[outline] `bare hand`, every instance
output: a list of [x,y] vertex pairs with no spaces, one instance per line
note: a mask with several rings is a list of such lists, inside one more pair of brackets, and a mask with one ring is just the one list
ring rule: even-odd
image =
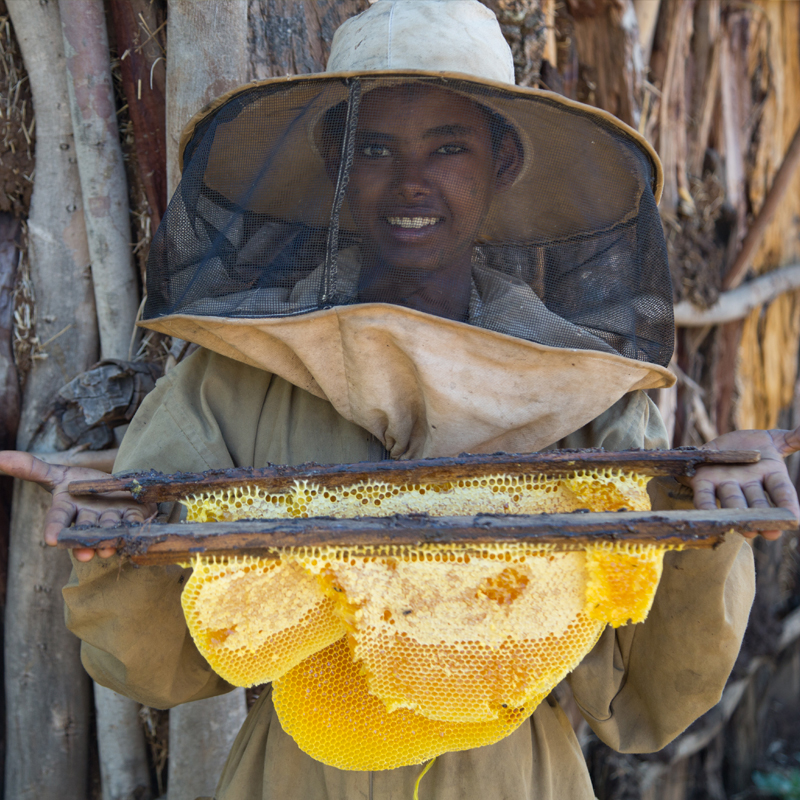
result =
[[[694,504],[697,509],[712,510],[717,508],[717,498],[722,508],[769,508],[771,499],[773,505],[788,509],[800,520],[800,508],[797,493],[782,459],[800,449],[800,426],[793,431],[781,430],[764,430],[735,431],[721,436],[707,444],[703,449],[726,450],[759,450],[762,459],[756,464],[703,466],[689,482],[694,491]],[[768,539],[778,539],[781,531],[763,531],[762,535]],[[758,534],[750,533],[745,536],[753,537]]]
[[[69,494],[68,487],[71,481],[108,478],[108,474],[92,469],[48,464],[28,453],[17,451],[0,451],[0,471],[16,478],[34,482],[51,492],[53,500],[45,518],[44,535],[46,545],[55,546],[59,532],[72,524],[113,527],[121,522],[140,523],[155,515],[157,508],[153,505],[147,506],[138,504],[126,492],[99,496],[74,497]],[[91,560],[96,552],[100,557],[107,558],[115,553],[115,548],[101,548],[96,551],[89,548],[76,548],[73,552],[77,560],[84,562]]]

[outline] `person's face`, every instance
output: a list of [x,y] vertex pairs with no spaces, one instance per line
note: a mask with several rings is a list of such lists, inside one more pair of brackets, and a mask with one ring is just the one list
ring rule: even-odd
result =
[[365,257],[389,267],[436,271],[462,260],[470,252],[494,195],[504,181],[498,177],[498,154],[493,153],[488,116],[467,98],[433,87],[402,87],[374,90],[365,96],[359,114],[354,160],[347,189],[347,202],[362,238]]

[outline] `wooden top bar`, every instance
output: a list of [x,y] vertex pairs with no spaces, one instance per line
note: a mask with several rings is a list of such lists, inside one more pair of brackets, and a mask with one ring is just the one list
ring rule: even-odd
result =
[[412,483],[448,482],[498,473],[551,475],[573,470],[606,468],[637,472],[649,476],[692,476],[699,466],[711,464],[745,464],[760,461],[758,451],[717,451],[682,448],[675,450],[634,450],[619,452],[608,452],[601,449],[548,451],[528,454],[461,455],[456,457],[403,461],[364,462],[342,465],[321,465],[310,463],[296,467],[272,465],[262,469],[245,468],[167,475],[153,471],[99,480],[75,481],[68,487],[72,495],[90,495],[127,490],[141,503],[176,501],[196,493],[230,488],[246,484],[275,492],[287,491],[295,480],[308,480],[324,487],[346,486],[365,480],[380,480],[395,484]]
[[58,547],[113,547],[137,564],[175,563],[189,560],[196,555],[263,555],[268,548],[305,546],[408,545],[453,543],[476,546],[496,542],[552,543],[567,549],[601,540],[682,545],[688,547],[714,547],[731,529],[743,532],[797,529],[797,522],[789,510],[775,509],[722,509],[715,511],[614,512],[541,515],[481,515],[465,517],[431,517],[420,515],[349,519],[322,518],[204,523],[122,525],[112,528],[80,526],[64,529],[59,536]]

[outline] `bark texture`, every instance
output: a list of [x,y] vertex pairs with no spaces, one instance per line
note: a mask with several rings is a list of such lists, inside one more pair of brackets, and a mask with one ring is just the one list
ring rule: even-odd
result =
[[169,800],[194,800],[213,796],[227,756],[247,714],[244,689],[236,689],[231,693],[178,706],[170,711],[170,742],[168,784]]
[[[205,104],[229,90],[245,83],[248,77],[247,24],[247,0],[168,0],[168,51],[166,71],[167,179],[168,195],[173,193],[179,181],[178,148],[182,128]],[[238,689],[227,695],[179,707],[170,712],[168,787],[170,800],[194,800],[199,796],[212,796],[232,743],[246,716],[245,690]]]
[[94,683],[94,696],[97,719],[97,731],[103,800],[150,800],[150,781],[143,730],[139,715],[139,705],[107,688]]
[[156,9],[150,0],[108,0],[120,64],[123,90],[133,128],[135,156],[150,211],[152,232],[156,230],[165,211],[167,202],[166,169],[166,61],[159,31],[162,27]]
[[246,82],[248,78],[247,59],[247,0],[170,0],[168,8],[168,35],[169,45],[166,80],[167,110],[167,147],[168,195],[172,194],[179,181],[178,152],[181,132],[186,123],[211,100]]
[[111,75],[103,0],[61,0],[60,5],[71,112],[83,201],[84,216],[91,262],[102,357],[127,359],[139,304],[136,272],[132,258],[128,192],[116,117],[116,108]]
[[[36,115],[37,174],[28,223],[30,283],[35,297],[35,337],[31,343],[33,358],[23,397],[21,422],[17,444],[22,449],[52,449],[40,428],[57,388],[97,359],[97,334],[94,301],[68,99],[60,18],[56,4],[13,0],[8,4],[31,84]],[[14,496],[9,563],[10,569],[5,629],[7,724],[6,798],[58,798],[85,800],[88,740],[89,681],[79,662],[79,644],[64,627],[60,588],[66,581],[71,567],[65,555],[44,548],[41,535],[44,514],[49,504],[49,495],[34,485],[17,485]]]

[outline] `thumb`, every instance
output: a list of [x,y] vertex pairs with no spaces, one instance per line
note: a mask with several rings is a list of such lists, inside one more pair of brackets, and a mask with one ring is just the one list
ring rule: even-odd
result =
[[62,467],[48,464],[27,452],[9,450],[0,452],[0,471],[10,476],[24,480],[34,482],[46,489],[51,491],[63,478],[66,470]]
[[769,432],[772,437],[779,454],[784,458],[791,454],[800,450],[800,426],[792,430],[773,430]]

